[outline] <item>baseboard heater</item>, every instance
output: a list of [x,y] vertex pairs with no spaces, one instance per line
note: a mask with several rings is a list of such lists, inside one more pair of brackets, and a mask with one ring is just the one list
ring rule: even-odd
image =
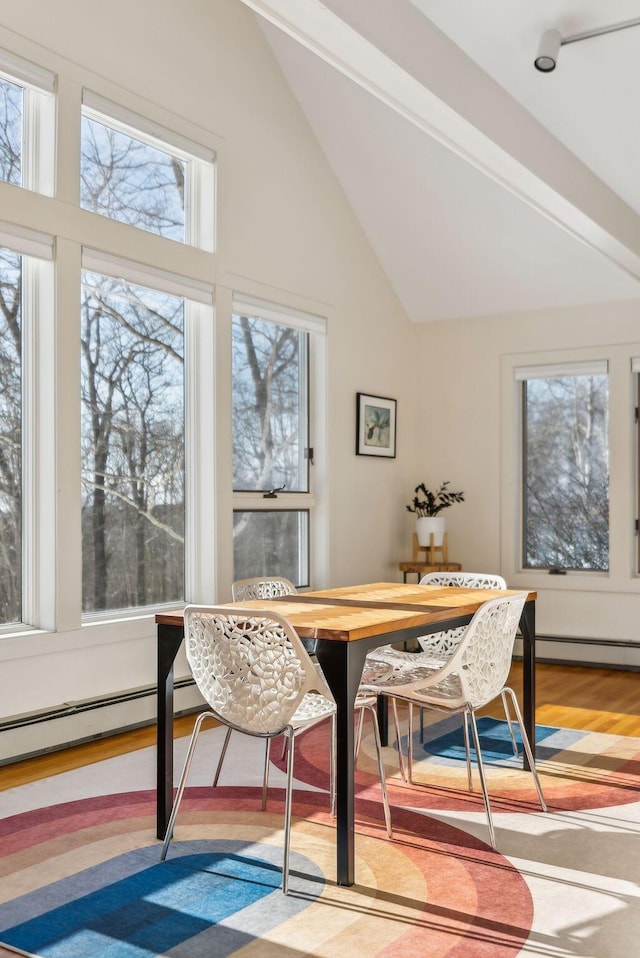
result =
[[[43,754],[155,723],[157,686],[149,685],[90,699],[63,704],[48,709],[31,712],[0,719],[0,765]],[[176,714],[184,714],[198,708],[202,701],[192,677],[175,679],[174,686]]]
[[[591,667],[609,668],[628,671],[640,671],[640,642],[628,640],[589,638],[560,636],[536,634],[536,661],[561,665],[576,665]],[[588,655],[584,658],[573,656],[569,658],[563,658],[554,655],[545,657],[542,648],[546,643],[557,645],[569,645],[582,647]],[[635,652],[636,662],[626,661],[620,661],[614,656],[608,658],[604,656],[596,661],[590,657],[592,650],[597,648],[626,650],[624,652]],[[515,658],[522,659],[520,638],[516,644],[516,653]]]

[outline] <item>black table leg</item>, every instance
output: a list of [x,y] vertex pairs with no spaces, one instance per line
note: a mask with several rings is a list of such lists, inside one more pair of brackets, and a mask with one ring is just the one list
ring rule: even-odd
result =
[[181,626],[165,625],[158,625],[157,630],[157,778],[157,839],[164,839],[173,803],[173,734],[174,714],[173,697],[174,661],[183,639],[183,630]]
[[355,868],[354,747],[354,704],[362,674],[366,650],[363,643],[355,642],[323,641],[319,638],[316,649],[317,657],[337,705],[336,728],[336,822],[337,884],[342,885],[353,885]]
[[[536,753],[535,730],[535,712],[536,708],[535,693],[535,601],[527,601],[524,606],[520,622],[520,627],[523,638],[523,720],[534,758]],[[525,754],[524,759],[524,769],[530,768]]]
[[388,744],[388,697],[380,694],[377,698],[377,715],[381,745],[385,748]]

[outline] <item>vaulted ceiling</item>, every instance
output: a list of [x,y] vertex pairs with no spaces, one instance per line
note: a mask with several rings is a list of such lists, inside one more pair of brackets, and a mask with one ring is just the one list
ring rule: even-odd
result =
[[561,47],[556,71],[541,75],[532,63],[543,30],[554,27],[566,36],[639,17],[639,0],[478,0],[243,0],[257,15],[285,75],[389,279],[412,320],[419,322],[640,298],[640,25]]

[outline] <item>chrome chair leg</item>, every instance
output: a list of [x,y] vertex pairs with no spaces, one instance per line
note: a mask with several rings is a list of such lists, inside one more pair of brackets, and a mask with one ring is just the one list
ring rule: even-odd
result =
[[402,747],[402,741],[397,706],[397,701],[395,697],[392,697],[391,700],[394,718],[399,767],[401,776],[403,781],[407,781],[407,774],[404,761],[404,757]]
[[365,709],[369,711],[371,715],[379,775],[387,834],[389,839],[393,839],[390,810],[383,764],[382,759],[382,749],[379,728],[375,706],[367,704],[361,707],[361,718]]
[[332,818],[336,816],[336,741],[337,733],[336,716],[334,712],[330,719],[330,771],[329,775],[330,803],[330,815]]
[[468,791],[473,791],[472,773],[470,751],[470,747],[468,723],[468,717],[466,711],[463,714],[463,729],[465,749],[468,786]]
[[474,711],[470,709],[469,714],[476,753],[478,769],[483,797],[489,830],[490,843],[493,850],[496,851],[496,844],[495,833],[490,805],[488,792],[481,751],[478,731]]
[[506,696],[506,689],[502,689],[501,696],[506,719],[509,729],[512,745],[514,757],[518,757],[518,746],[514,731],[513,724]]
[[184,792],[197,740],[203,721],[208,717],[214,718],[217,717],[210,712],[203,712],[197,718],[194,725],[179,783],[165,835],[160,858],[161,862],[165,860],[173,833],[175,823]]
[[413,705],[410,701],[408,704],[408,737],[407,760],[407,780],[409,784],[413,784]]
[[364,706],[358,708],[358,719],[354,747],[354,761],[356,761],[358,756],[361,740],[363,727],[364,711],[363,713]]
[[290,844],[292,801],[293,772],[295,747],[294,749],[294,732],[293,728],[289,727],[286,734],[289,740],[285,808],[285,823],[283,857],[283,867],[282,890],[285,895],[288,894],[289,874],[289,862]]
[[269,763],[270,739],[267,737],[265,744],[265,753],[263,774],[262,797],[262,803],[261,807],[262,811],[265,811],[267,806],[268,784],[269,770]]
[[217,786],[223,763],[225,758],[231,735],[232,729],[228,726],[226,733],[221,752],[216,769],[212,784],[213,789]]
[[531,746],[524,725],[518,702],[514,692],[511,688],[507,687],[503,691],[509,694],[520,729],[523,743],[523,747],[528,761],[542,810],[545,812],[548,810],[539,779]]

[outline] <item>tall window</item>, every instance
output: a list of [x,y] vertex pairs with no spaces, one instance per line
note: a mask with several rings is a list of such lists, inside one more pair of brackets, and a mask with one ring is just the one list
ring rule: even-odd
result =
[[234,524],[234,577],[239,578],[261,575],[284,575],[300,586],[309,584],[309,546],[310,512],[313,502],[310,494],[309,401],[309,353],[312,334],[291,317],[249,307],[244,311],[237,303],[233,318],[233,478],[235,497]]
[[524,477],[523,500],[523,564],[525,568],[596,571],[607,571],[609,567],[609,462],[608,439],[609,394],[606,362],[565,367],[530,368],[517,370],[516,375],[522,381],[523,397]]
[[[198,282],[169,275],[151,261],[140,267],[109,263],[110,257],[85,249],[82,306],[82,426],[83,610],[89,614],[184,600],[185,591],[185,329],[186,299]],[[87,210],[167,239],[206,247],[206,231],[199,228],[203,222],[213,223],[213,155],[172,133],[84,91],[81,136],[81,205]],[[144,276],[143,285],[137,282],[140,271]]]
[[[214,150],[156,122],[161,108],[153,107],[153,116],[141,116],[84,89],[78,124],[56,122],[78,108],[77,85],[7,51],[0,50],[0,189],[13,203],[18,188],[53,197],[56,159],[75,149],[79,161],[75,184],[65,175],[59,182],[61,203],[51,203],[36,195],[18,201],[9,223],[0,221],[0,632],[14,632],[22,624],[37,629],[73,629],[80,625],[80,612],[91,615],[156,606],[162,603],[182,604],[202,564],[198,522],[210,500],[211,465],[198,449],[198,437],[207,430],[194,406],[209,348],[213,352],[213,254],[215,226],[215,159]],[[85,211],[78,221],[80,232],[68,229],[68,207],[73,199]],[[81,475],[74,475],[75,456],[65,456],[65,445],[81,452]],[[30,228],[34,216],[51,226],[47,235]],[[80,560],[82,564],[82,605],[75,600]],[[120,259],[135,237],[135,262]],[[211,577],[212,557],[208,553],[202,578]],[[194,507],[187,528],[186,498]],[[67,377],[74,377],[74,396],[69,396]]]
[[184,299],[99,274],[84,272],[82,308],[82,456],[83,519],[83,610],[89,612],[145,606],[154,603],[181,600],[184,596]]
[[22,256],[5,249],[0,249],[0,624],[21,622],[22,606],[22,351]]

